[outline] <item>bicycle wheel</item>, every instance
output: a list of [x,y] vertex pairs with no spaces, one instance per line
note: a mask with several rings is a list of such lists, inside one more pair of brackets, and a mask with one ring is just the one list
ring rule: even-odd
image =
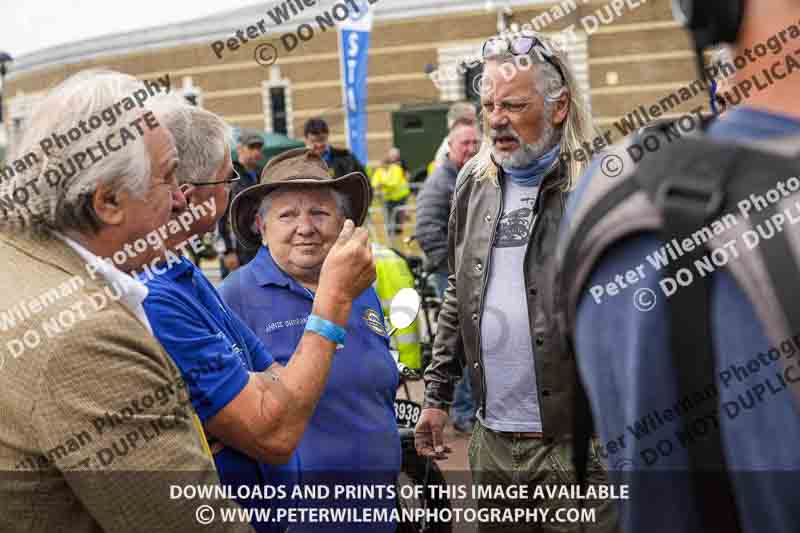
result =
[[[401,473],[406,476],[411,484],[418,486],[424,486],[427,472],[427,485],[443,487],[446,483],[442,473],[436,462],[417,455],[412,443],[411,448],[404,446]],[[434,497],[441,496],[430,491],[425,491],[420,499],[407,499],[398,494],[398,506],[413,509],[423,507],[433,510],[449,509],[451,504],[448,498]],[[398,533],[452,533],[452,522],[430,522],[428,523],[400,523],[398,529]]]

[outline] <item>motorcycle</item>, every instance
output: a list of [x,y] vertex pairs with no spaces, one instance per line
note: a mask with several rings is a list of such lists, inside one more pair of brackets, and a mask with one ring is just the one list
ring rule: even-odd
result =
[[[417,499],[400,497],[404,492],[398,489],[398,506],[408,508],[420,507],[434,510],[449,509],[451,504],[448,498],[442,496],[441,491],[430,490],[429,486],[444,486],[446,482],[442,473],[435,461],[417,454],[414,442],[414,429],[420,417],[422,406],[410,398],[407,382],[422,380],[422,373],[399,362],[399,352],[392,350],[400,376],[400,386],[404,387],[406,398],[395,398],[395,413],[403,452],[401,473],[406,476],[412,485],[420,486],[421,490],[408,491],[421,496]],[[419,293],[410,287],[399,290],[392,300],[388,320],[391,327],[388,334],[391,338],[398,330],[406,328],[416,321],[420,310],[421,300]],[[452,533],[452,526],[451,522],[429,522],[423,518],[419,523],[402,522],[398,526],[398,533]]]

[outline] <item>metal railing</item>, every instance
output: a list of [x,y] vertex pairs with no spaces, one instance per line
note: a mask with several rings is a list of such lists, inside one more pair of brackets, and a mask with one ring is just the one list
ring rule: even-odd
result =
[[[404,239],[414,234],[416,225],[416,192],[419,188],[418,184],[410,184],[412,188],[412,193],[405,204],[394,209],[393,217],[389,217],[389,211],[380,193],[376,194],[370,207],[367,224],[371,240],[385,246],[394,248],[411,255],[421,256],[422,252],[416,242],[406,243]],[[399,224],[395,222],[398,218],[403,221]]]

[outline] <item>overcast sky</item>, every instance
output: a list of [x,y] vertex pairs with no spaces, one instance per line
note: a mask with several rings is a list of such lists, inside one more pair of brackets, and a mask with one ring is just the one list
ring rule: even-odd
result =
[[131,1],[109,0],[0,0],[0,49],[16,57],[48,47],[94,37],[195,19],[252,5],[263,4],[263,0],[137,0]]

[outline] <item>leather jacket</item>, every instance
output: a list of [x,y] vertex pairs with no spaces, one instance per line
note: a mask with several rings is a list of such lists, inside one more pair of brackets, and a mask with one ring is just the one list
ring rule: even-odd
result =
[[[460,349],[466,362],[474,395],[479,407],[485,411],[486,400],[484,371],[480,335],[493,241],[502,212],[502,184],[505,178],[502,169],[498,168],[499,188],[488,179],[476,181],[474,158],[460,171],[448,224],[448,252],[449,280],[439,318],[432,361],[425,372],[425,406],[447,410],[453,399],[454,384],[462,374]],[[525,282],[531,337],[534,346],[537,387],[544,439],[548,441],[572,434],[574,392],[577,376],[574,356],[566,351],[558,340],[555,324],[546,302],[549,262],[554,256],[560,223],[565,210],[567,193],[562,190],[566,181],[560,165],[544,178],[534,207],[536,214],[525,258]]]

